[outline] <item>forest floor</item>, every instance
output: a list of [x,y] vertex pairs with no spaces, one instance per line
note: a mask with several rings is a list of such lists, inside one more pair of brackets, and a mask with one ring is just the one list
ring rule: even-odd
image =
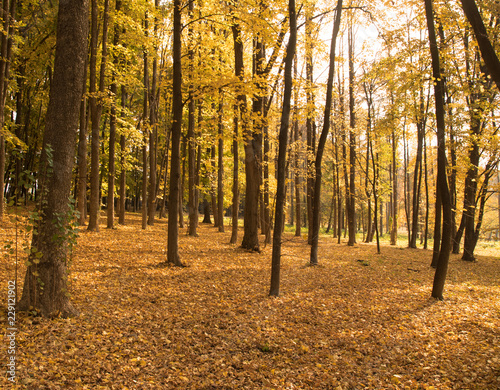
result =
[[[70,296],[81,315],[75,318],[50,320],[17,313],[16,354],[16,385],[10,387],[3,362],[0,388],[37,389],[396,389],[500,389],[500,258],[479,256],[476,263],[464,263],[457,254],[451,256],[444,301],[430,299],[434,270],[429,267],[432,251],[384,246],[378,256],[374,244],[358,244],[352,248],[327,236],[320,238],[319,266],[308,267],[309,248],[305,240],[286,233],[283,248],[280,298],[269,298],[271,245],[259,253],[249,253],[229,243],[230,232],[220,233],[213,226],[200,224],[198,238],[188,237],[183,229],[179,241],[181,258],[187,268],[157,267],[166,257],[166,220],[160,220],[146,230],[141,230],[139,216],[128,214],[126,225],[110,231],[102,225],[99,233],[82,231],[70,268]],[[14,278],[14,258],[1,257],[2,293],[0,319],[5,334],[6,321],[7,281]],[[7,340],[4,336],[0,351],[3,361],[7,361]],[[20,291],[26,267],[19,266],[18,286]],[[1,235],[13,234],[12,226],[2,226]]]

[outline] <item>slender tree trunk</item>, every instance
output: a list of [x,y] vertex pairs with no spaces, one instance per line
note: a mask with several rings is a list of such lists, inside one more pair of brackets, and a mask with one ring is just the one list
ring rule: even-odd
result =
[[349,198],[347,202],[349,206],[348,219],[349,238],[348,245],[351,246],[356,243],[356,226],[355,203],[355,175],[356,153],[355,115],[354,84],[354,39],[351,25],[349,28],[348,40],[349,62],[349,99],[350,121],[349,132],[350,130],[349,145]]
[[[113,76],[113,80],[110,89],[112,96],[112,100],[110,112],[109,144],[108,161],[108,185],[107,208],[107,228],[114,228],[114,202],[115,180],[115,150],[116,138],[117,94],[118,90],[114,73]],[[114,46],[118,45],[120,38],[120,28],[116,24],[114,30],[113,44]],[[115,6],[115,11],[120,13],[121,4],[121,0],[117,0]],[[117,58],[115,55],[114,62],[117,65]]]
[[397,159],[397,141],[394,128],[391,134],[392,158],[392,162],[391,166],[392,170],[392,208],[391,212],[392,216],[392,225],[390,243],[392,245],[397,245],[398,225],[398,182]]
[[318,265],[318,245],[320,222],[320,213],[321,183],[322,173],[321,166],[323,154],[330,126],[330,121],[326,119],[330,117],[331,113],[333,89],[333,81],[335,73],[335,54],[336,42],[341,20],[342,0],[339,0],[337,5],[331,43],[330,54],[329,70],[325,103],[324,122],[318,145],[315,162],[315,175],[313,205],[312,243],[311,249],[310,262],[311,265]]
[[[216,190],[217,182],[213,175],[211,175],[210,186],[211,205],[214,216],[214,226],[217,227],[219,226],[218,214],[217,199],[217,192]],[[210,150],[211,171],[214,175],[217,171],[216,164],[216,147],[214,142],[209,150]]]
[[[187,134],[188,156],[188,213],[189,217],[188,228],[188,233],[190,236],[197,237],[198,215],[198,209],[195,201],[196,197],[196,188],[195,184],[196,180],[196,149],[195,126],[195,110],[194,87],[194,44],[192,26],[190,23],[188,31],[189,40],[188,57],[189,64],[188,67],[189,71],[188,72],[189,83],[188,88],[188,125]],[[192,20],[194,17],[194,0],[188,0],[189,19]]]
[[[238,130],[239,120],[238,116],[240,111],[239,104],[235,104],[234,108],[233,131],[233,143],[232,147],[233,153],[233,174],[232,197],[232,234],[230,239],[230,243],[234,244],[237,242],[238,228],[239,199],[239,164],[238,141]],[[243,99],[242,105],[246,104],[245,99]],[[239,95],[240,97],[245,95]]]
[[172,143],[170,177],[169,208],[168,225],[168,237],[167,262],[177,266],[182,266],[178,251],[178,234],[179,230],[178,221],[179,195],[180,173],[180,144],[182,120],[182,76],[181,53],[181,35],[182,31],[181,12],[181,0],[174,0],[173,37],[173,89],[172,112],[173,116],[172,131]]
[[500,90],[500,61],[494,48],[489,38],[481,16],[477,7],[475,0],[461,0],[463,10],[474,31],[479,48],[483,59],[490,73],[492,78],[496,84],[498,89]]
[[[158,65],[157,52],[158,48],[154,44],[154,49],[152,65],[152,74],[151,87],[148,94],[149,102],[149,124],[150,128],[149,137],[149,180],[148,201],[148,205],[147,209],[148,213],[147,225],[154,225],[154,221],[157,207],[157,153],[158,123],[157,125],[158,111]],[[158,18],[155,16],[154,23],[154,38],[158,38]],[[159,0],[154,0],[156,9],[159,9]]]
[[[121,225],[125,225],[125,217],[126,195],[126,138],[124,134],[120,134],[120,170],[119,193],[119,216],[118,223]],[[127,97],[125,86],[121,86],[121,93],[122,115],[126,107],[126,95]]]
[[306,182],[307,216],[308,240],[308,244],[312,245],[312,230],[313,216],[312,212],[313,208],[314,174],[314,161],[313,156],[315,155],[314,128],[314,113],[315,99],[313,89],[313,50],[312,27],[313,20],[314,4],[311,3],[306,10],[305,40],[306,70],[306,105],[307,109],[306,126],[306,135],[307,143],[306,160],[307,178]]
[[92,126],[91,152],[90,195],[90,208],[88,230],[93,230],[98,231],[99,227],[99,168],[99,123],[97,123],[97,99],[96,95],[97,89],[97,57],[98,35],[98,13],[97,0],[91,0],[91,26],[90,49],[90,77],[89,86],[90,100],[89,98]]
[[224,131],[223,122],[223,111],[224,107],[223,102],[222,90],[219,91],[220,100],[218,110],[218,164],[217,187],[217,198],[218,230],[220,232],[224,232],[224,202],[223,179],[224,172],[223,161],[223,129]]
[[[0,60],[0,129],[4,127],[5,121],[5,105],[7,94],[9,75],[12,56],[12,39],[14,26],[13,22],[15,18],[17,2],[16,0],[3,0],[2,14],[3,28],[3,32],[1,35]],[[5,186],[6,151],[5,136],[0,131],[0,222],[3,218],[5,200],[4,196]]]
[[269,156],[270,150],[268,129],[267,122],[264,126],[264,153],[263,158],[264,162],[263,167],[263,232],[265,236],[265,244],[270,243],[271,237],[271,218],[270,214],[269,179]]
[[79,128],[78,157],[78,163],[77,208],[79,215],[79,220],[78,222],[80,226],[84,226],[86,221],[87,211],[87,143],[88,118],[87,111],[87,99],[85,95],[87,80],[87,59],[84,69],[84,75],[83,96],[80,105],[80,124]]
[[451,245],[451,202],[446,172],[446,155],[445,132],[445,119],[443,85],[440,66],[439,51],[436,38],[432,5],[432,0],[424,0],[429,37],[430,48],[432,60],[433,77],[436,81],[434,87],[436,114],[436,118],[438,141],[438,186],[440,186],[440,192],[443,212],[442,217],[443,224],[442,237],[439,256],[433,284],[432,297],[442,300],[447,271]]
[[[88,0],[67,0],[59,3],[56,39],[56,48],[53,79],[51,85],[44,137],[44,146],[41,159],[41,176],[44,200],[40,202],[42,219],[33,237],[32,253],[26,273],[22,297],[19,303],[19,310],[36,310],[44,316],[60,316],[66,317],[79,314],[69,300],[67,280],[68,234],[71,230],[69,216],[70,211],[68,199],[70,195],[72,171],[74,162],[80,103],[82,97],[84,70],[87,52],[88,18]],[[52,147],[52,165],[47,154],[47,147]],[[60,223],[52,223],[55,218]],[[42,253],[39,259],[35,254]]]
[[[416,242],[419,229],[419,213],[422,170],[422,162],[423,140],[425,129],[424,130],[423,118],[419,118],[417,124],[417,148],[413,181],[412,206],[412,223],[410,243],[410,248],[416,248]],[[420,113],[422,114],[422,108],[424,103],[421,100],[421,109]]]
[[291,105],[291,99],[293,83],[292,74],[292,65],[295,54],[297,31],[295,8],[295,0],[289,0],[290,36],[286,54],[284,75],[285,81],[285,88],[283,98],[283,108],[280,127],[279,138],[278,165],[276,206],[275,211],[272,258],[272,270],[271,277],[270,296],[278,296],[280,287],[280,270],[281,248],[281,239],[282,235],[281,230],[282,223],[284,219],[284,208],[286,200],[285,182],[286,178],[286,154],[288,143],[288,130]]
[[182,142],[180,160],[182,163],[181,178],[180,176],[179,191],[178,195],[179,197],[178,206],[179,224],[179,228],[184,228],[184,208],[183,204],[184,200],[184,189],[186,173],[186,150],[187,146],[186,137],[182,136]]
[[424,143],[423,147],[424,155],[424,174],[425,190],[426,204],[425,217],[424,240],[424,244],[423,249],[427,249],[428,245],[429,223],[429,194],[428,175],[427,152],[427,144],[426,137],[424,134]]

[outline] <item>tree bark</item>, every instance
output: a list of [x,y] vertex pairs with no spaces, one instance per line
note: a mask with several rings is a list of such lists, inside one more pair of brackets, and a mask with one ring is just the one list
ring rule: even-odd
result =
[[315,144],[314,108],[315,104],[314,101],[315,99],[313,89],[313,53],[312,30],[312,16],[314,9],[314,4],[307,5],[306,13],[305,36],[306,86],[306,108],[307,112],[306,123],[306,138],[307,142],[306,163],[306,199],[308,238],[308,244],[312,245],[313,206],[314,188],[314,168]]
[[[119,216],[118,223],[121,225],[125,225],[125,216],[126,194],[126,138],[124,134],[120,134],[120,170],[119,193]],[[124,110],[126,107],[126,91],[125,86],[121,86],[121,91],[122,109]]]
[[223,132],[224,128],[223,123],[223,101],[222,92],[220,89],[219,94],[220,100],[218,110],[218,161],[217,184],[217,198],[218,230],[220,232],[224,232],[224,202],[223,179],[224,170],[223,163]]
[[293,83],[292,74],[292,65],[295,54],[297,34],[296,16],[295,7],[295,0],[289,0],[290,37],[286,53],[284,77],[285,82],[283,98],[283,107],[280,126],[279,139],[277,183],[277,189],[273,239],[272,264],[270,296],[278,296],[280,288],[280,270],[281,248],[282,226],[284,219],[284,211],[286,199],[285,183],[286,179],[286,154],[288,143],[288,130],[291,106],[291,99]]
[[349,28],[348,48],[349,54],[349,109],[350,113],[349,140],[349,195],[347,202],[349,208],[348,215],[348,226],[349,234],[348,245],[353,246],[356,242],[356,226],[355,203],[355,175],[356,153],[355,115],[354,84],[354,39],[351,25]]
[[169,206],[168,221],[168,237],[167,262],[177,266],[183,266],[178,253],[178,233],[179,229],[178,222],[179,195],[180,173],[180,144],[183,106],[182,97],[182,75],[181,52],[181,35],[182,31],[181,16],[181,0],[174,0],[173,37],[173,84],[172,89],[173,93],[172,108],[173,119],[172,126],[172,147],[171,156]]
[[451,202],[446,171],[446,154],[445,131],[444,91],[440,65],[439,51],[436,38],[432,5],[432,0],[424,0],[428,30],[434,83],[435,106],[438,143],[438,171],[437,184],[440,188],[440,192],[442,204],[442,236],[438,261],[433,283],[432,296],[434,298],[442,300],[448,265],[451,246]]
[[[111,102],[110,117],[108,165],[108,185],[107,208],[107,228],[114,228],[114,202],[115,180],[115,154],[117,110],[117,93],[118,89],[114,73],[113,76],[113,80],[110,87],[112,103]],[[118,45],[120,38],[120,29],[118,25],[115,25],[114,32],[113,43],[114,47]],[[115,11],[120,13],[121,5],[121,1],[119,0],[115,4]],[[115,55],[114,62],[117,65],[117,58]]]
[[87,113],[87,98],[85,94],[87,82],[87,60],[88,56],[86,56],[86,63],[84,69],[83,84],[83,96],[80,105],[80,116],[79,137],[77,159],[78,157],[78,174],[77,197],[77,209],[79,213],[79,225],[84,226],[86,221],[87,211],[87,147],[88,114]]
[[103,107],[103,96],[105,88],[105,74],[107,58],[107,43],[108,31],[109,9],[109,0],[105,0],[104,7],[101,62],[99,76],[99,96],[97,96],[96,89],[97,56],[98,24],[98,8],[96,0],[92,0],[91,43],[90,76],[90,103],[92,127],[91,154],[91,163],[90,186],[91,191],[90,198],[90,209],[88,230],[93,231],[99,231],[100,209],[101,202],[100,197],[100,124]]
[[[14,26],[13,22],[15,17],[17,2],[16,0],[4,0],[2,9],[3,31],[1,38],[0,57],[0,129],[4,127],[5,121],[5,105],[7,94],[8,83],[12,54],[12,39]],[[4,199],[5,183],[6,153],[5,137],[0,131],[0,220],[2,220],[4,215],[4,209],[5,197]]]
[[310,265],[318,265],[318,245],[320,222],[320,213],[321,183],[322,173],[321,164],[324,150],[331,122],[327,119],[330,118],[333,92],[333,81],[335,73],[335,55],[336,41],[339,30],[341,17],[342,5],[342,0],[339,0],[337,4],[335,19],[333,28],[330,52],[329,67],[325,105],[323,128],[319,139],[315,162],[315,171],[313,199],[313,210],[312,241],[310,259]]
[[500,61],[492,44],[489,38],[481,16],[477,7],[475,0],[461,0],[463,10],[474,31],[479,48],[483,59],[490,73],[492,78],[496,84],[498,89],[500,90]]
[[[40,212],[42,218],[34,236],[32,246],[36,253],[41,253],[40,259],[34,253],[30,257],[24,283],[23,294],[19,304],[19,310],[35,310],[44,316],[71,316],[79,314],[70,301],[67,290],[67,271],[68,241],[71,230],[70,221],[71,217],[68,199],[70,195],[72,172],[74,162],[80,103],[82,96],[84,70],[87,52],[88,18],[88,0],[61,0],[59,4],[56,39],[56,48],[53,79],[51,86],[45,126],[44,143],[41,160],[41,175],[44,191]],[[49,146],[53,150],[51,158],[47,153]],[[55,220],[62,224],[62,228],[52,221]]]
[[[158,57],[157,52],[158,48],[156,43],[153,45],[154,49],[152,67],[151,87],[148,95],[149,101],[149,124],[150,128],[149,139],[149,177],[148,200],[148,206],[147,208],[148,216],[147,225],[154,225],[155,216],[157,207],[157,156],[158,150],[157,146],[158,140],[158,87]],[[154,40],[158,39],[158,19],[155,15],[154,22]],[[159,0],[154,0],[156,10],[158,10],[159,6]]]
[[[188,91],[188,124],[187,133],[188,155],[188,212],[189,216],[188,231],[189,236],[197,237],[198,217],[198,206],[195,201],[196,199],[196,188],[195,184],[196,180],[196,150],[195,127],[195,111],[194,88],[194,52],[192,35],[194,34],[190,23],[188,31],[189,40],[188,57],[189,64],[188,66],[189,72],[188,76],[189,80]],[[189,19],[192,20],[194,16],[194,0],[189,0],[188,5],[189,15]]]

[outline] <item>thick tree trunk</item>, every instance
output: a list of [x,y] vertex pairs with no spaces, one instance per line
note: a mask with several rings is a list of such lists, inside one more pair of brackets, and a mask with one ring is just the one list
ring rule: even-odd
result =
[[244,234],[241,246],[242,248],[259,252],[260,248],[258,232],[259,220],[259,203],[261,179],[262,151],[262,132],[264,117],[264,91],[261,82],[258,78],[262,75],[261,65],[265,59],[263,43],[257,39],[254,50],[254,66],[253,73],[257,80],[255,83],[258,92],[252,103],[252,108],[254,119],[254,129],[250,132],[248,128],[243,131],[245,159],[245,169],[246,187],[244,217]]
[[204,197],[203,202],[204,218],[202,222],[202,223],[211,224],[212,222],[211,223],[210,205],[206,197]]
[[[88,18],[88,0],[67,0],[59,2],[54,70],[48,105],[44,138],[44,147],[41,160],[43,187],[43,198],[41,212],[42,218],[34,236],[32,247],[36,253],[42,253],[40,258],[34,253],[30,257],[24,283],[23,294],[19,304],[19,310],[35,310],[44,316],[72,316],[78,313],[69,300],[67,288],[67,269],[68,241],[72,232],[69,224],[71,217],[68,199],[70,194],[72,171],[74,163],[80,104],[82,96],[84,70],[87,52]],[[49,146],[52,150],[52,165],[46,152]]]

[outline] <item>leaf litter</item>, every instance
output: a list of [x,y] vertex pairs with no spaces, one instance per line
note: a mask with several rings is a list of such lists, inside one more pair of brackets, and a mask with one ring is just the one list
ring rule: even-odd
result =
[[[229,243],[230,233],[219,233],[213,226],[200,224],[198,238],[190,237],[181,229],[179,253],[187,268],[158,267],[166,258],[167,225],[165,220],[157,220],[153,226],[141,231],[139,216],[128,213],[127,226],[93,232],[81,232],[69,275],[71,299],[82,314],[76,318],[50,320],[17,313],[16,389],[389,389],[500,389],[500,259],[480,256],[477,263],[464,263],[457,254],[451,256],[444,301],[440,302],[430,298],[434,270],[429,267],[432,251],[382,247],[382,255],[377,255],[373,244],[361,244],[351,247],[325,236],[320,239],[319,266],[308,267],[309,247],[304,239],[286,235],[283,248],[280,298],[268,298],[271,248],[265,247],[260,254],[244,251]],[[14,260],[2,256],[1,280],[11,280],[14,274]],[[2,326],[6,326],[6,305],[2,300]],[[3,374],[0,387],[6,388],[11,385]],[[2,356],[7,357],[5,336],[0,351]],[[25,266],[20,266],[19,275],[24,276]]]

